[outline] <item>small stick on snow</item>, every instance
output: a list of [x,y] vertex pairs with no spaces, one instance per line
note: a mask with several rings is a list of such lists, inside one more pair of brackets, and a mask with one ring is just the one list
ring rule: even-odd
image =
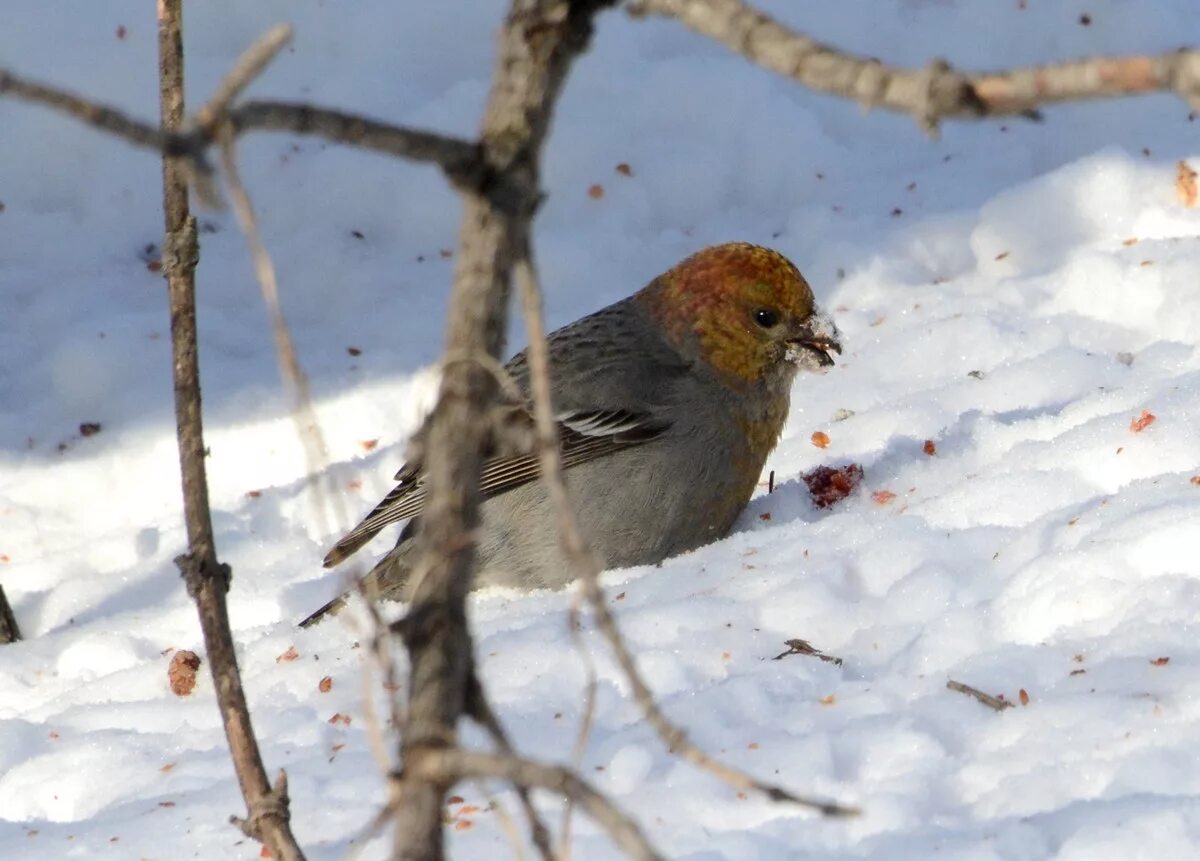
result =
[[839,657],[826,654],[812,646],[808,641],[799,638],[786,640],[787,650],[772,658],[772,660],[780,660],[784,657],[797,654],[818,657],[821,661],[832,663],[837,666],[843,665],[843,660]]
[[983,704],[998,712],[1013,707],[1012,703],[1000,698],[986,693],[972,686],[953,680],[947,680],[947,688],[974,698]]

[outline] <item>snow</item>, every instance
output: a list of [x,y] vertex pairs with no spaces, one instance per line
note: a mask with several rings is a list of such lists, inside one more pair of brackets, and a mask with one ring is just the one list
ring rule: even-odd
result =
[[[786,433],[767,467],[775,473],[727,539],[654,568],[605,575],[624,632],[667,712],[721,759],[790,788],[861,804],[861,818],[833,821],[735,792],[665,752],[630,701],[628,687],[599,638],[585,631],[584,646],[596,668],[595,724],[580,768],[636,817],[666,854],[685,859],[1105,859],[1193,857],[1200,842],[1200,427],[1200,216],[1175,197],[1175,162],[1200,159],[1186,105],[1167,95],[1047,109],[1045,123],[948,124],[933,143],[909,121],[802,91],[668,22],[607,14],[568,84],[545,158],[546,203],[535,228],[550,324],[557,326],[619,298],[702,245],[738,238],[774,245],[798,262],[845,334],[846,353],[831,372],[798,380]],[[146,268],[161,240],[158,160],[38,108],[0,99],[0,563],[0,575],[27,639],[3,649],[0,708],[0,858],[253,858],[259,850],[226,822],[242,809],[205,665],[195,693],[178,699],[166,687],[171,648],[203,651],[194,610],[171,561],[184,547],[173,433],[167,317],[160,275]],[[383,698],[351,624],[293,627],[343,583],[319,563],[339,527],[385,494],[410,434],[431,402],[460,207],[436,172],[287,135],[256,135],[238,145],[334,465],[342,514],[316,507],[246,252],[230,213],[204,213],[199,294],[210,477],[219,551],[235,572],[230,614],[267,767],[288,769],[296,833],[312,859],[387,857],[387,842],[363,836],[386,794],[367,729]],[[501,0],[420,3],[215,0],[187,7],[189,100],[198,105],[248,42],[279,19],[296,25],[296,42],[252,89],[253,96],[311,100],[456,134],[472,133],[485,97]],[[958,0],[800,4],[771,0],[764,9],[830,43],[911,66],[939,56],[973,69],[1200,44],[1200,25],[1187,0],[1000,3]],[[485,684],[519,748],[544,760],[571,760],[587,670],[566,626],[573,594],[494,591],[471,599]],[[155,25],[145,5],[54,2],[11,4],[0,39],[4,65],[156,117]],[[466,783],[448,833],[455,858],[502,857],[512,851],[488,792],[515,818],[511,794]],[[800,476],[815,466],[862,464],[864,486],[829,510],[814,509]],[[616,857],[602,833],[578,813],[572,826],[575,858]],[[1025,704],[998,714],[944,686],[952,678]],[[845,660],[841,666],[794,654],[772,661],[797,636]],[[559,800],[540,801],[557,829]],[[1143,409],[1157,420],[1133,433]]]

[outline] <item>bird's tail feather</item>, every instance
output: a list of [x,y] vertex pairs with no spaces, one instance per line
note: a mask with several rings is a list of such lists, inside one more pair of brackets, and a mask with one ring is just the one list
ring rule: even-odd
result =
[[351,592],[346,592],[341,595],[328,602],[307,617],[298,624],[302,628],[307,628],[323,620],[327,615],[331,616],[335,615],[343,609],[350,598]]
[[358,592],[368,599],[398,601],[407,600],[410,572],[405,562],[411,543],[405,540],[406,534],[399,545],[381,559],[359,582],[354,589],[348,590],[322,606],[299,623],[303,629],[322,621],[327,616],[337,615],[346,605],[354,593]]

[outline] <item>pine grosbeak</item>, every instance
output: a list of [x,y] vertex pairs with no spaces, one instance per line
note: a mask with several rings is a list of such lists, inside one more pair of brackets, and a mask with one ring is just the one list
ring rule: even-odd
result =
[[[778,252],[744,242],[705,248],[658,277],[637,293],[553,332],[548,338],[553,403],[557,411],[564,476],[580,529],[591,548],[609,569],[653,563],[724,537],[746,505],[785,423],[793,379],[799,369],[815,370],[834,364],[829,352],[841,352],[836,326],[816,309],[811,289],[794,265]],[[529,588],[559,588],[573,577],[560,549],[556,518],[538,474],[536,455],[528,451],[491,457],[483,468],[476,586],[499,584]],[[326,556],[325,566],[334,566],[364,545],[385,526],[411,517],[397,544],[369,574],[372,594],[403,601],[409,593],[415,534],[426,492],[419,458],[398,471],[398,486]],[[529,392],[529,368],[523,351],[505,366],[523,394]],[[310,622],[343,605],[345,595],[312,614]]]

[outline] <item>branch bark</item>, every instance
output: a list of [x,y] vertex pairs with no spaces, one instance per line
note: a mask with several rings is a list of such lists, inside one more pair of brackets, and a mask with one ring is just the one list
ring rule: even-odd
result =
[[[504,337],[510,277],[515,251],[526,235],[539,198],[539,156],[563,81],[575,57],[588,47],[594,15],[612,0],[514,0],[502,28],[493,82],[484,116],[480,144],[486,171],[504,180],[505,196],[471,191],[465,197],[445,354],[468,359],[446,364],[428,438],[429,502],[422,520],[423,568],[403,633],[410,657],[409,709],[402,735],[402,762],[408,763],[433,750],[449,751],[455,745],[457,721],[463,712],[472,658],[472,644],[466,620],[465,599],[469,590],[475,554],[473,532],[478,522],[478,485],[488,410],[498,385],[487,364],[499,357]],[[435,775],[426,780],[409,770],[398,788],[395,857],[407,861],[439,861],[444,856],[440,804],[449,780]]]
[[977,119],[1010,115],[1036,116],[1036,108],[1052,103],[1116,97],[1157,91],[1177,93],[1195,110],[1200,110],[1200,51],[1184,50],[1156,56],[1102,57],[989,73],[964,73],[953,69],[943,60],[934,60],[923,71],[898,67],[843,52],[787,27],[738,0],[636,0],[628,6],[631,15],[655,15],[674,18],[696,32],[715,39],[756,64],[797,81],[810,89],[855,101],[868,108],[879,107],[911,115],[924,130],[934,133],[943,119]]
[[[197,607],[224,727],[248,814],[246,820],[235,819],[245,833],[269,846],[275,858],[298,861],[305,858],[290,831],[286,777],[282,771],[274,788],[268,781],[253,730],[237,664],[226,601],[231,571],[217,559],[209,506],[201,410],[196,323],[194,272],[199,256],[196,221],[189,211],[186,171],[179,158],[163,158],[163,199],[165,230],[163,265],[170,305],[176,415],[188,552],[176,559]],[[184,116],[182,26],[182,0],[159,0],[160,113],[163,129],[179,128]]]

